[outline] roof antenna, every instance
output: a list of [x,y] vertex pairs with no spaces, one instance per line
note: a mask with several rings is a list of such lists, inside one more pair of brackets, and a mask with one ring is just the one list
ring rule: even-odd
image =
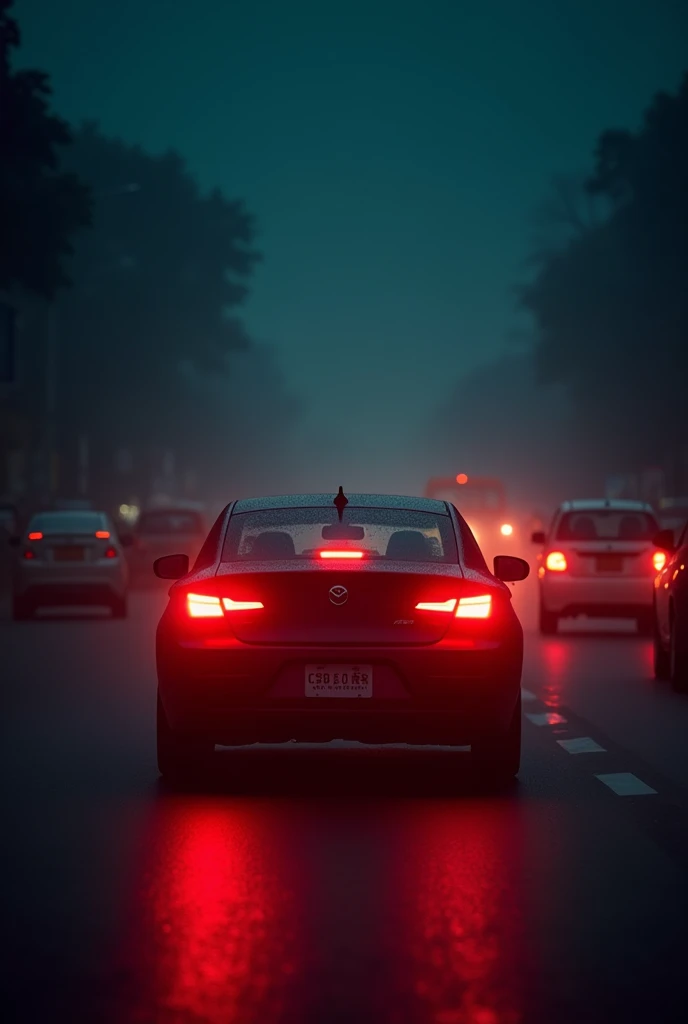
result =
[[337,509],[340,523],[342,521],[344,509],[348,503],[348,500],[343,492],[343,488],[340,484],[338,493],[333,502]]

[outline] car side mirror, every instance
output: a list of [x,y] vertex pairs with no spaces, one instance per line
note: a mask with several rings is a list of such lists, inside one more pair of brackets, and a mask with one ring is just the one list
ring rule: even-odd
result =
[[538,545],[544,545],[546,542],[546,536],[544,531],[534,531],[531,536],[531,543]]
[[674,535],[672,529],[664,529],[654,536],[652,543],[655,547],[668,552],[672,552],[675,548]]
[[189,570],[189,557],[185,554],[172,554],[155,559],[153,567],[155,575],[161,579],[176,580],[181,578],[188,574]]
[[525,560],[514,556],[502,555],[494,557],[494,575],[504,582],[518,582],[526,579],[530,572],[530,566]]

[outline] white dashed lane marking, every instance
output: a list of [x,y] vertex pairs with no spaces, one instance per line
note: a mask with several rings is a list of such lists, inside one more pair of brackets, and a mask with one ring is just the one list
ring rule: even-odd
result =
[[566,723],[567,719],[555,712],[541,713],[543,714],[533,713],[527,713],[526,716],[534,725],[539,726],[562,724]]
[[536,694],[531,691],[527,689],[522,688],[521,692],[523,701],[529,701],[527,702],[535,701],[537,698]]
[[566,751],[571,754],[593,753],[606,752],[604,748],[597,743],[590,737],[581,737],[565,740],[557,740],[556,742]]
[[649,786],[632,773],[622,772],[621,773],[601,774],[595,775],[599,780],[608,787],[616,794],[620,796],[651,795],[656,795],[657,791]]

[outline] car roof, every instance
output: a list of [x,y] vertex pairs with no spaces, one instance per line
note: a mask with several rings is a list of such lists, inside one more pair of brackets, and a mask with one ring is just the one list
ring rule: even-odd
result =
[[562,502],[559,510],[563,512],[576,511],[594,511],[607,510],[630,511],[654,513],[652,506],[648,503],[636,500],[624,499],[581,499]]
[[[427,512],[436,514],[449,515],[446,502],[434,499],[415,496],[363,493],[351,493],[346,495],[349,508],[377,508]],[[232,513],[311,507],[315,508],[322,507],[328,508],[333,505],[335,492],[327,493],[312,493],[270,496],[237,500]]]

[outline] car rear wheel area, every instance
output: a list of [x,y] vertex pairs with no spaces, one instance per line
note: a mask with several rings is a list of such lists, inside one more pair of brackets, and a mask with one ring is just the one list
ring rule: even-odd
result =
[[214,750],[214,742],[203,738],[184,736],[173,732],[170,728],[160,696],[158,691],[156,713],[157,759],[159,773],[167,782],[180,783],[191,780],[208,767]]
[[673,690],[679,693],[688,693],[688,641],[680,633],[676,617],[672,616],[669,654],[668,658],[669,664],[669,676]]
[[480,738],[471,745],[471,759],[476,773],[490,781],[498,783],[507,783],[517,775],[520,770],[522,705],[520,692],[507,734]]

